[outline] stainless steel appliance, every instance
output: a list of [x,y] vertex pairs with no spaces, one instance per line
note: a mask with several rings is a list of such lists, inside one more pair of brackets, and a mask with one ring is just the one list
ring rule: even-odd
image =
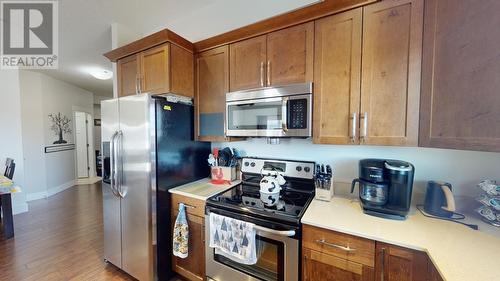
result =
[[193,124],[194,118],[192,105],[172,102],[166,97],[157,97],[145,94],[101,101],[103,168],[103,185],[104,259],[140,280],[168,280],[171,275],[171,262],[170,199],[167,189],[208,176],[209,170],[205,163],[210,151],[210,144],[193,142],[194,134]]
[[310,137],[312,132],[312,83],[305,83],[276,87],[271,87],[227,93],[226,96],[226,136],[243,137]]
[[[206,271],[207,279],[221,281],[231,280],[252,281],[260,280],[273,281],[295,281],[300,280],[300,268],[301,226],[300,219],[314,196],[314,162],[302,162],[287,160],[277,160],[254,158],[242,158],[242,183],[221,194],[212,197],[207,200],[206,207]],[[209,216],[212,212],[221,215],[253,223],[257,231],[256,237],[258,253],[258,262],[254,265],[244,265],[216,253],[214,249],[209,247],[209,238],[210,229]],[[278,204],[267,208],[261,199],[260,188],[260,181],[266,173],[264,171],[276,171],[283,172],[286,182],[282,187]]]
[[376,216],[381,217],[399,220],[404,220],[406,217],[410,208],[412,194],[414,170],[414,166],[410,163],[398,160],[378,159],[363,159],[359,161],[359,178],[352,181],[351,192],[354,192],[355,184],[359,182],[359,195],[362,205],[364,213]]

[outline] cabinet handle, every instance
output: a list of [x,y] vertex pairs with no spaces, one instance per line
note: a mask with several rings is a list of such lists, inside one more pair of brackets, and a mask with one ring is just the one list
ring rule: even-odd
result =
[[263,87],[264,87],[264,63],[265,62],[261,61],[260,66],[260,86]]
[[361,127],[362,127],[360,135],[362,141],[365,142],[366,140],[368,128],[368,112],[364,112],[363,115],[360,116]]
[[266,72],[267,76],[267,86],[270,86],[271,84],[271,77],[270,79],[271,73],[271,63],[269,59],[267,62],[267,72],[266,70],[267,74]]
[[139,93],[139,86],[140,80],[139,82],[139,77],[140,76],[136,75],[135,92],[137,96]]
[[183,203],[186,208],[192,209],[196,209],[196,206],[191,205],[184,203]]
[[381,266],[381,281],[384,281],[385,279],[384,273],[385,271],[385,250],[387,249],[383,248],[380,250],[382,251]]
[[343,250],[349,252],[353,252],[356,250],[348,246],[347,247],[338,245],[333,243],[328,242],[324,239],[320,239],[322,240],[316,240],[317,243],[325,245],[331,247]]
[[304,281],[307,281],[308,279],[307,263],[307,254],[305,254],[304,257],[304,264],[303,271]]
[[354,143],[356,138],[357,128],[357,112],[354,112],[350,118],[351,120],[351,132],[350,136],[351,138],[351,142]]

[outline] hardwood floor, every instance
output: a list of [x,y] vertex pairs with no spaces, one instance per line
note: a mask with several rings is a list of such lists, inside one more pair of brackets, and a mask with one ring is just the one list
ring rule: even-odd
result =
[[48,280],[52,281],[63,280],[135,280],[112,265],[103,262],[103,234],[102,211],[102,196],[100,183],[89,185],[79,185],[62,192],[49,198],[30,202],[29,207],[29,212],[14,216],[15,232],[15,237],[6,241],[0,234],[0,280]]

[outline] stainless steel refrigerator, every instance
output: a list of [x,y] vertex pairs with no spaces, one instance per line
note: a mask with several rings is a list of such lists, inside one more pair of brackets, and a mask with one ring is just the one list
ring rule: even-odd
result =
[[171,97],[160,97],[144,94],[101,101],[101,118],[103,165],[103,185],[104,259],[139,280],[168,280],[172,275],[171,268],[172,236],[170,228],[171,220],[170,211],[171,207],[168,189],[208,176],[209,172],[206,162],[210,149],[209,143],[194,142],[194,113],[192,105],[172,101]]

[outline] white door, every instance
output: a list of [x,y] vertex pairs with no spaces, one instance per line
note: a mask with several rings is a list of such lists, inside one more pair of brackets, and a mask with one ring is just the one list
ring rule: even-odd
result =
[[76,140],[77,174],[77,178],[84,178],[89,177],[89,160],[88,149],[87,122],[87,118],[86,113],[82,112],[75,112],[75,136]]

